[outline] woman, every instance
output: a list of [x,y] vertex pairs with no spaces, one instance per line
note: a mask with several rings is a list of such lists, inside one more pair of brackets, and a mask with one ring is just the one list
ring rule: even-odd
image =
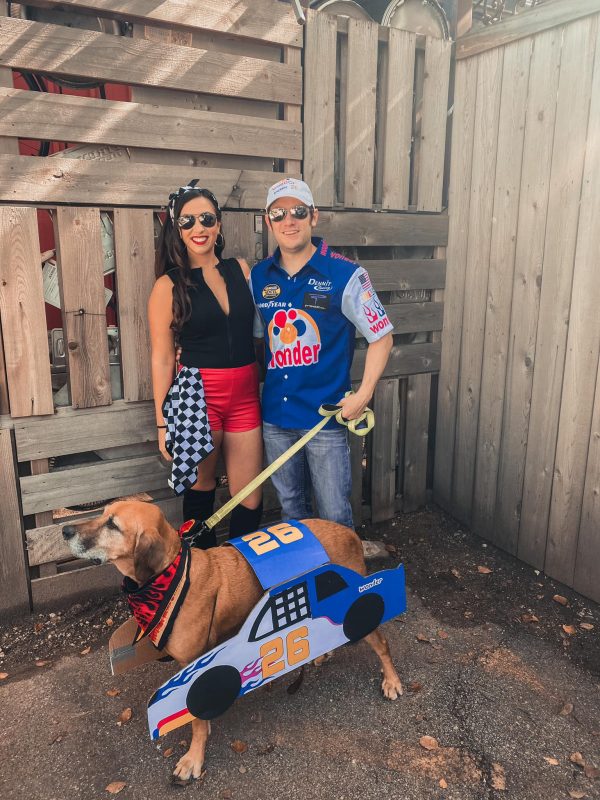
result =
[[[167,213],[159,241],[156,266],[156,281],[149,300],[148,312],[152,351],[152,375],[159,448],[164,457],[172,460],[166,448],[167,422],[163,413],[163,400],[169,392],[176,371],[176,348],[181,348],[177,383],[181,384],[181,376],[198,381],[198,399],[202,401],[202,386],[214,449],[199,463],[196,482],[184,489],[183,506],[184,519],[206,520],[213,512],[216,485],[215,472],[219,452],[223,452],[231,495],[235,494],[260,472],[262,465],[262,442],[257,368],[252,333],[254,306],[248,283],[250,271],[245,260],[221,259],[224,243],[221,222],[222,213],[216,198],[209,190],[198,187],[195,180],[170,195]],[[259,487],[232,511],[229,538],[257,530],[262,512],[261,491]],[[215,533],[204,535],[205,547],[216,545]]]

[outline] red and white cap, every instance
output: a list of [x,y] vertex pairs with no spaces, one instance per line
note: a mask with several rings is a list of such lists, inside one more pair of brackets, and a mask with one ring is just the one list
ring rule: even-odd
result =
[[283,197],[290,197],[296,199],[310,207],[314,207],[314,200],[308,184],[301,180],[293,178],[285,178],[269,188],[266,206],[267,211],[275,201]]

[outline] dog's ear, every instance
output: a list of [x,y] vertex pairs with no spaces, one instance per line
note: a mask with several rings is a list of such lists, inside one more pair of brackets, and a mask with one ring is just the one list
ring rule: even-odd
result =
[[165,544],[162,538],[154,527],[144,531],[138,535],[134,552],[134,566],[135,578],[139,586],[145,583],[152,577],[160,572],[162,567],[166,551]]

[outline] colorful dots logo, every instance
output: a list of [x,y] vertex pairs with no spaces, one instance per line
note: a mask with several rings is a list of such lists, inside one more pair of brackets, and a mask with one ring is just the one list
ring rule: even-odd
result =
[[318,361],[319,353],[321,347],[319,329],[312,317],[302,310],[292,308],[285,310],[277,310],[268,328],[269,339],[272,356],[268,366],[268,369],[309,365]]

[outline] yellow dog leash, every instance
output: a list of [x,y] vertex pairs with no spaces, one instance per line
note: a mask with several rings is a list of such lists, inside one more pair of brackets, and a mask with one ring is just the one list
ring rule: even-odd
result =
[[[201,528],[195,531],[187,542],[191,544],[204,533],[214,527],[259,486],[263,483],[287,461],[291,458],[309,442],[327,423],[333,416],[339,424],[346,426],[351,433],[364,437],[373,429],[375,422],[374,412],[367,407],[358,418],[350,420],[343,419],[341,406],[332,404],[324,404],[319,408],[319,412],[324,418],[311,429],[227,502],[216,512],[201,524]],[[347,397],[351,392],[346,393]]]

